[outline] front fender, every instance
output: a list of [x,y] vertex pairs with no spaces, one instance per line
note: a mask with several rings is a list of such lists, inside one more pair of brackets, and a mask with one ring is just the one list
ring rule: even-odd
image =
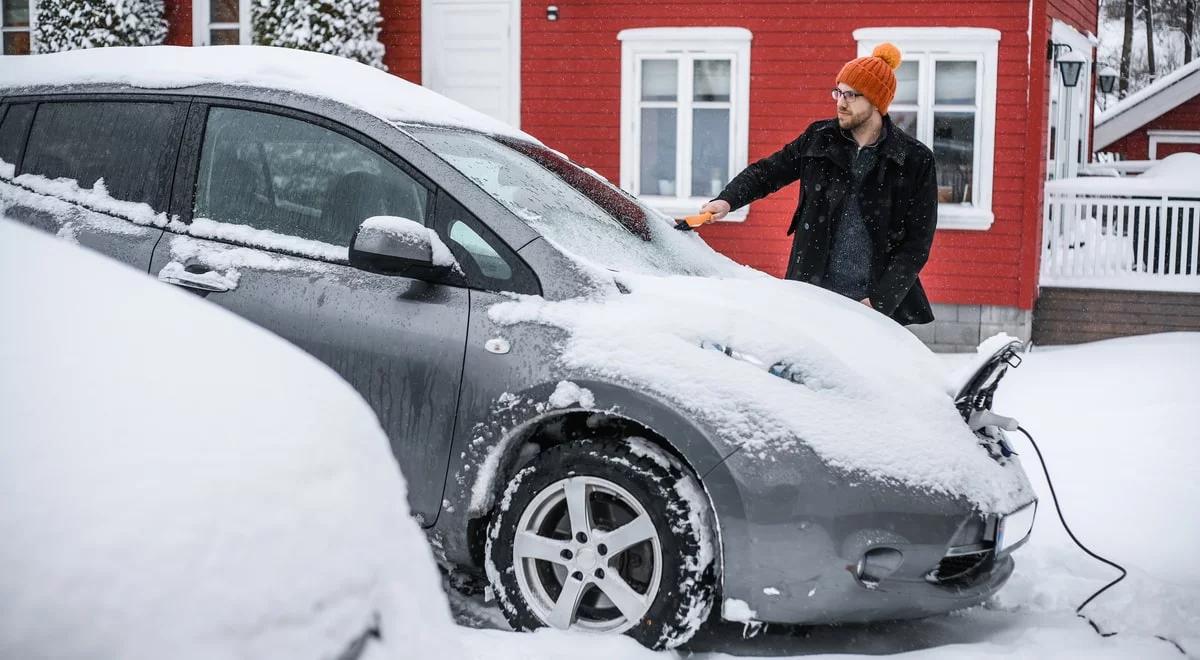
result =
[[[486,413],[465,432],[457,434],[453,454],[455,459],[442,509],[432,531],[440,557],[450,564],[474,566],[478,561],[471,551],[471,541],[477,525],[486,520],[499,493],[518,464],[528,457],[523,448],[535,433],[569,417],[586,416],[588,425],[598,427],[620,421],[648,429],[668,442],[670,449],[696,472],[712,502],[719,525],[724,516],[743,517],[739,492],[722,461],[737,448],[653,395],[630,389],[627,385],[568,375],[562,379],[544,382],[496,397],[486,407]],[[584,393],[564,406],[563,393],[575,394],[574,386]],[[713,501],[712,487],[726,495]]]

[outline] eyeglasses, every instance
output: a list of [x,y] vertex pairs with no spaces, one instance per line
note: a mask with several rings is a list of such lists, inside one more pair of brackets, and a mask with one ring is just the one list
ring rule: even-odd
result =
[[831,89],[831,95],[834,100],[845,100],[849,103],[852,102],[858,98],[863,96],[863,94],[850,90],[842,90],[837,88]]

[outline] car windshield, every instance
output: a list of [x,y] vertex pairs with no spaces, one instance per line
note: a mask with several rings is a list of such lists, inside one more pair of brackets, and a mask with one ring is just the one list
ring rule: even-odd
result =
[[453,166],[560,249],[579,260],[612,270],[652,274],[673,274],[715,276],[736,276],[738,267],[694,236],[674,230],[672,221],[592,172],[579,166],[553,150],[527,142],[460,131],[425,128],[405,128],[414,137]]

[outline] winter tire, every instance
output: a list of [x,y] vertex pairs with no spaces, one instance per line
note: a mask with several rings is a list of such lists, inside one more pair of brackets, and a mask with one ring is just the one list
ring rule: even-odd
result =
[[486,550],[488,579],[508,622],[518,631],[543,627],[626,634],[653,649],[672,648],[687,641],[708,617],[716,588],[715,533],[709,504],[696,479],[675,459],[642,438],[575,441],[543,451],[510,479],[489,525]]

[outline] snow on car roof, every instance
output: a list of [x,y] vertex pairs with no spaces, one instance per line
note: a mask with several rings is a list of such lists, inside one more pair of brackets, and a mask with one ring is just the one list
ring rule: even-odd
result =
[[177,89],[206,84],[224,84],[277,90],[330,99],[362,110],[390,122],[428,124],[470,129],[486,133],[509,136],[536,142],[532,137],[503,122],[390,73],[344,58],[320,53],[265,46],[220,46],[202,47],[154,46],[100,48],[0,59],[0,90],[47,85],[121,84],[148,89]]

